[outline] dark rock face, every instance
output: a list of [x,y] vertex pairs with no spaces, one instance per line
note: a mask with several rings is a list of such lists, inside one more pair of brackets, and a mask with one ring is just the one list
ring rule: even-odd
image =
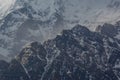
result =
[[120,33],[120,21],[118,21],[118,23],[117,21],[115,25],[105,23],[103,26],[98,26],[96,30],[97,32],[101,32],[100,33],[109,37],[120,39],[119,35],[120,35],[119,31]]
[[22,66],[18,61],[14,59],[15,60],[12,60],[10,65],[9,66],[6,70],[1,77],[1,80],[29,80],[29,78],[25,72],[25,70]]
[[117,34],[117,30],[118,30],[116,26],[109,24],[104,24],[104,25],[100,27],[101,28],[97,30],[99,31],[103,34],[108,35],[106,36],[112,37],[116,35]]
[[9,65],[10,64],[2,60],[0,62],[0,79],[2,79],[2,77],[4,74],[4,73],[8,67]]
[[37,42],[34,42],[26,46],[17,57],[10,62],[4,73],[8,73],[6,74],[2,74],[1,78],[0,80],[119,80],[120,76],[120,64],[119,66],[120,58],[120,46],[117,44],[119,43],[117,39],[111,37],[107,37],[100,33],[94,32],[89,31],[88,29],[83,26],[78,25],[73,28],[74,29],[68,30],[64,30],[61,35],[58,35],[55,39],[49,40],[41,44]]

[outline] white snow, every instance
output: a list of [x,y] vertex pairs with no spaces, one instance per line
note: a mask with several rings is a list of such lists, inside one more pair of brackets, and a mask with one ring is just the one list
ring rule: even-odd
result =
[[[7,13],[6,14],[10,12],[11,7],[16,7],[17,10],[17,6],[19,9],[21,5],[22,7],[23,5],[19,3],[25,3],[29,4],[33,8],[36,13],[37,14],[33,14],[33,16],[35,19],[39,19],[43,21],[45,21],[51,18],[56,11],[57,9],[59,12],[59,8],[62,8],[63,6],[64,11],[62,12],[60,11],[64,17],[64,21],[65,20],[71,23],[79,23],[85,25],[94,25],[92,24],[96,25],[106,23],[104,22],[112,23],[116,21],[120,20],[120,15],[120,11],[119,9],[109,8],[108,5],[112,5],[114,1],[120,1],[118,0],[114,0],[112,3],[112,0],[73,0],[75,1],[71,0],[64,0],[66,1],[62,0],[58,2],[60,3],[56,3],[59,1],[55,0],[23,0],[25,2],[21,2],[22,0],[0,0],[0,9],[2,13],[1,14],[0,12],[1,16],[6,15],[4,14],[7,10]],[[40,11],[41,12],[42,12],[41,15],[43,16],[38,15]],[[17,5],[15,6],[12,5]],[[47,12],[47,16],[46,14]]]
[[[32,11],[30,12],[34,18],[34,19],[39,21],[39,20],[46,24],[43,26],[39,24],[39,29],[37,30],[28,29],[28,27],[26,27],[26,31],[27,29],[30,34],[29,35],[30,38],[36,38],[33,40],[44,42],[42,41],[50,39],[56,36],[60,32],[64,29],[68,29],[73,27],[74,25],[79,24],[84,25],[89,27],[90,25],[90,29],[93,31],[95,30],[95,26],[102,24],[106,22],[111,23],[113,23],[119,20],[120,20],[120,8],[108,7],[108,5],[112,4],[112,6],[114,1],[119,1],[119,0],[80,0],[0,0],[0,18],[1,18],[9,13],[13,10],[15,10],[19,8],[24,7],[24,3],[31,6],[33,10],[33,13]],[[0,39],[4,40],[7,44],[7,46],[12,47],[18,44],[17,46],[22,44],[18,42],[15,44],[16,43],[13,42],[17,40],[17,36],[19,37],[19,35],[17,35],[16,35],[20,28],[21,24],[25,22],[28,18],[28,17],[26,14],[19,12],[16,14],[12,15],[13,20],[7,22],[8,28],[7,28],[5,33],[8,34],[10,33],[12,35],[8,36],[3,36],[1,31],[0,33]],[[33,39],[30,40],[24,39],[19,40],[23,43],[25,43],[28,41],[32,41]],[[7,50],[8,50],[8,48],[4,48]],[[59,14],[59,15],[56,15],[56,13]],[[34,15],[34,11],[36,12]],[[116,37],[120,37],[120,36],[116,36]],[[62,16],[59,16],[60,14]],[[1,51],[0,54],[2,54]],[[3,23],[4,25],[4,20]],[[39,23],[34,23],[37,24]],[[29,36],[24,36],[27,37]]]
[[6,15],[10,12],[10,10],[14,4],[16,0],[0,0],[0,19]]
[[23,64],[21,62],[21,65],[23,68],[25,72],[29,79],[31,79],[31,78],[27,70]]

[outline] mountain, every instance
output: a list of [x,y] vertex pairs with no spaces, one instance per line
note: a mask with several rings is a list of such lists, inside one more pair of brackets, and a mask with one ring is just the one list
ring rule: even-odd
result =
[[13,6],[14,5],[16,0],[0,0],[0,19],[4,18],[5,16],[11,12],[12,12]]
[[33,42],[25,46],[15,59],[12,60],[6,68],[5,66],[5,71],[3,70],[2,74],[0,77],[1,80],[119,80],[120,78],[120,40],[102,34],[98,32],[92,32],[88,29],[85,27],[80,25],[76,25],[75,27],[70,30],[65,30],[60,34],[62,35],[57,35],[57,37],[53,39],[46,41],[42,44],[38,42]]
[[[0,60],[0,75],[1,76],[2,76],[8,67],[9,65],[9,63],[3,60]],[[2,80],[2,79],[0,76],[0,78]]]
[[98,26],[96,29],[97,32],[99,32],[104,35],[115,38],[120,40],[120,21],[118,21],[118,23],[117,21],[115,25],[114,25],[106,23],[102,26]]
[[44,42],[45,40],[52,39],[64,29],[69,29],[73,27],[74,25],[79,24],[86,25],[90,30],[94,31],[99,24],[101,25],[105,23],[114,23],[120,19],[120,7],[119,5],[120,1],[118,0],[74,0],[16,0],[14,1],[9,4],[12,7],[5,9],[1,8],[6,11],[0,11],[3,12],[1,13],[6,15],[0,20],[0,54],[1,54],[5,56],[10,55],[8,56],[13,56],[17,53],[19,53],[23,45],[32,41],[37,41]]
[[1,54],[0,55],[0,60],[4,60],[9,62],[10,60],[11,59]]

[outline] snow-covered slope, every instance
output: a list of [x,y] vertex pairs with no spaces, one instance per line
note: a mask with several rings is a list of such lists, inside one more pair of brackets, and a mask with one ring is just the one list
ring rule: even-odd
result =
[[[19,1],[15,2],[19,4],[16,6],[21,5],[28,6],[29,8],[33,8],[29,10],[31,13],[33,18],[35,19],[39,19],[43,21],[49,20],[51,17],[52,16],[56,13],[57,13],[62,16],[63,19],[70,24],[71,24],[75,23],[73,24],[79,23],[81,24],[90,26],[91,25],[95,25],[102,24],[106,22],[108,23],[112,23],[118,21],[119,19],[120,13],[119,15],[120,9],[119,11],[120,7],[120,0],[73,0],[75,1],[71,0],[50,0],[52,1],[46,0],[17,0]],[[29,12],[28,14],[30,14]]]
[[15,4],[8,10],[7,11],[8,14],[9,10],[13,10],[11,12],[0,21],[0,50],[2,50],[0,53],[6,55],[10,53],[17,53],[21,50],[18,50],[25,44],[32,41],[43,41],[54,37],[64,29],[66,29],[70,28],[74,25],[78,24],[87,25],[91,30],[95,30],[95,27],[100,24],[106,23],[114,23],[120,19],[120,0],[17,0],[15,1],[13,0],[12,4],[9,5]]
[[5,16],[11,12],[11,10],[13,7],[16,0],[0,0],[0,19],[1,19]]

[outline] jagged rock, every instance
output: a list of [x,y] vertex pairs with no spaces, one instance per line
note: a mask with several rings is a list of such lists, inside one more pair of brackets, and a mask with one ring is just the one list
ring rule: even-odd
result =
[[[105,23],[115,23],[115,22],[120,20],[120,13],[119,15],[120,9],[120,1],[118,0],[100,0],[102,1],[96,0],[71,0],[26,0],[9,0],[9,4],[6,3],[2,0],[0,3],[0,9],[2,9],[0,13],[0,54],[5,55],[5,56],[9,55],[9,57],[13,57],[18,53],[20,53],[20,48],[21,50],[22,46],[29,42],[34,41],[39,41],[43,42],[46,40],[54,38],[54,37],[64,29],[70,29],[74,25],[79,23],[86,26],[87,27],[93,31],[94,31],[97,25],[101,25]],[[3,6],[2,7],[3,4],[8,4]],[[5,15],[3,18],[2,15]],[[113,32],[113,31],[115,30],[110,31]],[[0,59],[4,59],[2,58],[0,58]]]
[[[114,38],[107,36],[97,32],[92,32],[83,26],[79,25],[76,26],[70,30],[64,30],[61,35],[59,35],[54,39],[53,39],[46,41],[42,44],[41,44],[37,42],[33,42],[28,45],[24,47],[20,54],[13,60],[11,61],[7,71],[5,72],[10,72],[7,74],[11,76],[7,77],[4,77],[6,78],[1,80],[5,80],[53,80],[119,80],[120,64],[119,65],[120,57],[120,47],[118,44],[118,40]],[[3,76],[5,76],[4,73]],[[17,78],[16,76],[17,74]]]

